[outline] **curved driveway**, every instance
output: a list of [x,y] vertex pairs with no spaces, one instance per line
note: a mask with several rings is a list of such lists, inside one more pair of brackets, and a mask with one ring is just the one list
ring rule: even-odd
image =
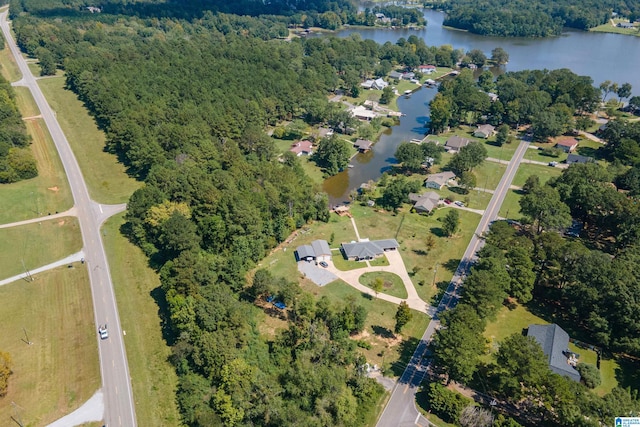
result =
[[11,51],[24,78],[14,84],[29,88],[47,126],[58,152],[67,176],[76,207],[84,244],[83,250],[86,259],[92,292],[95,319],[96,325],[108,323],[110,332],[108,340],[100,341],[96,330],[101,365],[102,385],[105,407],[105,424],[111,427],[117,426],[136,427],[136,420],[127,361],[116,302],[106,255],[104,249],[99,226],[108,216],[103,207],[90,199],[89,193],[76,159],[62,130],[35,79],[31,73],[12,36],[7,19],[7,10],[0,14],[0,25],[7,44]]

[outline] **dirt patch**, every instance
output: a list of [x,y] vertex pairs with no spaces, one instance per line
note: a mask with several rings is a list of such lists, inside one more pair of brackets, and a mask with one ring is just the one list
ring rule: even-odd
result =
[[60,226],[63,226],[65,224],[65,220],[61,220],[56,223]]
[[57,186],[52,187],[46,188],[49,190],[54,192],[58,192],[59,191],[59,187]]

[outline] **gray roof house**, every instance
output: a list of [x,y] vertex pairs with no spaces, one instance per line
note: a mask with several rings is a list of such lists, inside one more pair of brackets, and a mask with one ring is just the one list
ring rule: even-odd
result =
[[410,193],[409,196],[410,201],[414,202],[414,208],[416,212],[423,213],[428,213],[432,211],[436,206],[437,208],[440,198],[438,193],[432,191],[421,195],[414,193]]
[[319,261],[325,261],[330,260],[331,256],[331,251],[328,244],[326,240],[315,240],[309,245],[302,245],[296,248],[297,261],[310,261],[314,260]]
[[484,124],[482,125],[478,125],[476,130],[475,130],[473,135],[476,137],[485,138],[485,139],[490,137],[491,136],[495,133],[495,127],[489,124]]
[[450,180],[455,179],[456,175],[452,171],[439,172],[441,173],[433,174],[429,175],[425,181],[425,187],[440,190],[449,183]]
[[469,139],[465,138],[456,135],[451,137],[446,141],[444,148],[453,151],[458,151],[463,147],[467,145],[471,142]]
[[373,259],[384,254],[385,251],[395,250],[400,246],[395,239],[385,239],[383,240],[368,241],[349,243],[342,243],[342,250],[346,258],[350,260],[356,260],[356,261]]
[[578,163],[583,164],[593,162],[595,161],[592,157],[575,154],[571,153],[571,155],[570,153],[564,163],[571,164]]
[[389,74],[389,78],[393,79],[397,79],[398,80],[402,79],[403,75],[403,73],[396,71],[391,71]]
[[531,324],[528,328],[527,336],[532,336],[540,345],[544,353],[548,358],[549,367],[554,372],[567,377],[577,382],[580,381],[580,374],[576,371],[574,367],[569,364],[567,353],[568,353],[569,335],[561,328],[557,324],[543,325]]

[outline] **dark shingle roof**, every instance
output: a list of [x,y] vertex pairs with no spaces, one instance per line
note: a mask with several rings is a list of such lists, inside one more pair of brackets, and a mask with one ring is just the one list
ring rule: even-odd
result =
[[367,241],[363,242],[345,243],[342,244],[343,251],[348,258],[356,257],[360,259],[365,258],[370,258],[381,255],[383,254],[385,250],[393,249],[397,249],[399,245],[395,239],[383,239],[385,240]]
[[569,335],[555,323],[550,325],[529,325],[527,335],[535,338],[542,348],[544,353],[548,358],[549,367],[554,372],[572,379],[575,381],[580,381],[580,375],[567,361],[567,357],[563,352],[568,351]]

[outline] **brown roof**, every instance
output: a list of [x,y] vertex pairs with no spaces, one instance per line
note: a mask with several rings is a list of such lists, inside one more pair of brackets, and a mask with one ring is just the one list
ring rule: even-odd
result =
[[573,147],[577,145],[578,144],[578,140],[572,137],[561,137],[556,140],[557,145],[562,146],[569,147]]
[[368,140],[360,139],[358,139],[354,144],[355,147],[360,150],[366,150],[370,149],[373,144],[373,142]]
[[313,145],[310,141],[306,140],[302,140],[292,145],[290,151],[296,154],[299,154],[304,152],[309,153],[313,150]]
[[445,146],[450,148],[459,149],[469,144],[470,140],[466,138],[463,138],[459,136],[456,135],[451,137],[446,141]]

